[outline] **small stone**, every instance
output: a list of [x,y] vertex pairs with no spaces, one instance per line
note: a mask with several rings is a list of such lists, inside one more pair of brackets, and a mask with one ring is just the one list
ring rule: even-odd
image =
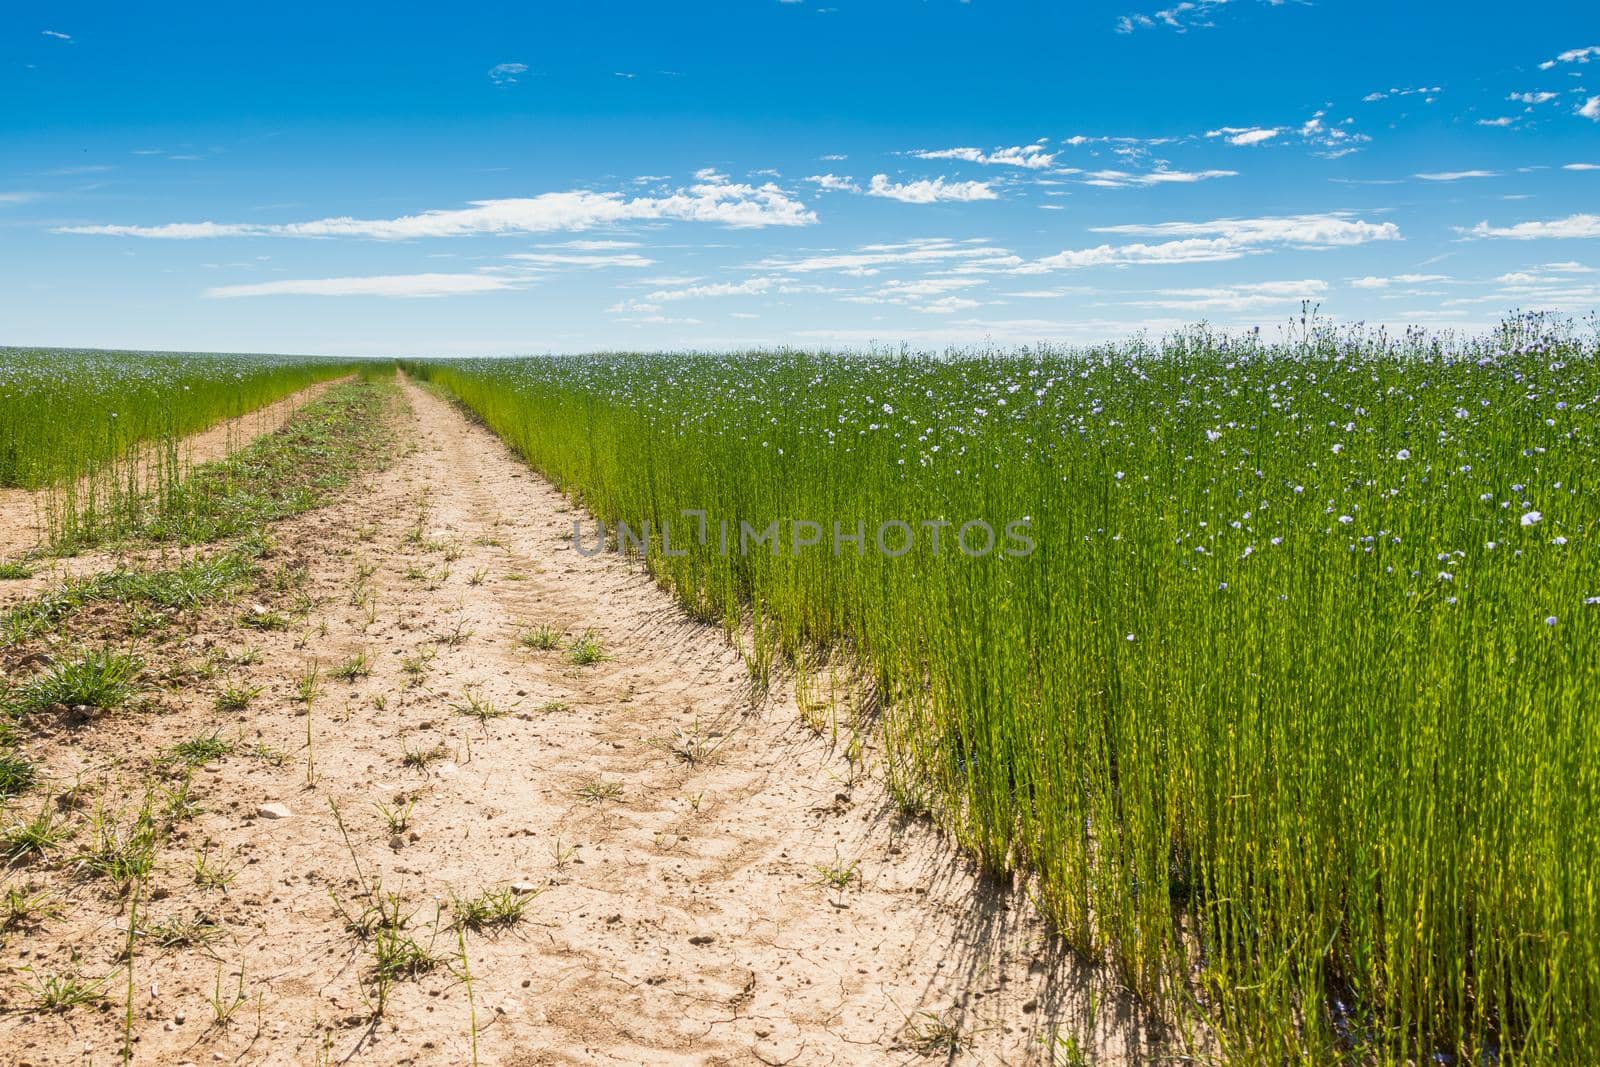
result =
[[389,847],[394,850],[398,851],[404,848],[406,844],[405,840],[400,834],[394,834],[389,841]]
[[516,881],[511,884],[510,888],[512,892],[518,895],[527,895],[535,893],[539,888],[536,883],[529,881]]
[[689,937],[689,943],[693,945],[700,946],[710,945],[715,942],[716,938],[714,934],[701,934]]
[[1021,1011],[1025,1014],[1032,1014],[1038,1009],[1038,1002],[1036,998],[1028,1000],[1021,1005]]
[[286,804],[274,802],[261,805],[256,809],[256,813],[259,818],[276,820],[291,818],[293,814],[291,810]]

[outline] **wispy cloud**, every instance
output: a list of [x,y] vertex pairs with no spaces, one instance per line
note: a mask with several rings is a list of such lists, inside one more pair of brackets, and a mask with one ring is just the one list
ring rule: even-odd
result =
[[1250,146],[1264,143],[1277,137],[1284,131],[1278,127],[1234,127],[1230,126],[1208,131],[1204,135],[1208,138],[1225,138],[1228,143],[1238,146]]
[[1180,33],[1185,33],[1194,28],[1210,28],[1214,26],[1213,13],[1228,4],[1231,0],[1184,0],[1169,8],[1145,14],[1134,13],[1120,17],[1115,24],[1116,33],[1129,34],[1141,29],[1164,28]]
[[1175,222],[1094,227],[1092,232],[1131,236],[1148,236],[1172,238],[1159,243],[1105,244],[1085,249],[1070,249],[1015,268],[1010,273],[1027,274],[1067,269],[1144,264],[1173,264],[1228,261],[1267,251],[1272,246],[1307,249],[1355,246],[1373,241],[1401,239],[1400,230],[1392,223],[1372,223],[1338,214],[1222,219],[1205,222]]
[[579,230],[631,222],[667,220],[709,223],[735,228],[811,225],[817,218],[809,208],[772,183],[756,186],[728,182],[720,175],[710,174],[697,184],[665,196],[628,198],[619,193],[571,192],[550,193],[528,198],[475,201],[467,208],[437,210],[389,219],[328,218],[296,223],[275,224],[199,222],[156,225],[92,225],[61,227],[55,232],[162,239],[189,239],[268,236],[318,238],[346,237],[391,240]]
[[1442,91],[1440,86],[1433,87],[1393,88],[1371,92],[1362,97],[1362,101],[1366,103],[1373,103],[1393,98],[1400,98],[1415,95],[1423,95],[1426,103],[1432,103],[1434,96]]
[[1372,290],[1383,289],[1396,285],[1406,285],[1423,284],[1449,280],[1448,276],[1427,274],[1402,274],[1393,276],[1367,276],[1351,280],[1350,285],[1355,288]]
[[1209,139],[1220,138],[1233,145],[1243,147],[1263,145],[1281,140],[1296,140],[1313,148],[1318,154],[1328,158],[1337,158],[1357,150],[1358,146],[1371,140],[1370,136],[1352,131],[1353,119],[1347,118],[1334,123],[1327,121],[1327,111],[1318,111],[1298,126],[1224,126],[1206,131],[1205,137]]
[[917,158],[927,160],[956,160],[988,166],[1010,166],[1028,169],[1046,169],[1053,165],[1057,154],[1049,152],[1039,143],[999,148],[987,152],[976,148],[966,147],[932,150],[920,150],[910,153]]
[[737,282],[712,283],[673,289],[657,290],[646,295],[645,300],[654,303],[695,299],[766,294],[779,283],[772,277],[760,276]]
[[481,293],[516,288],[512,280],[485,274],[422,273],[424,274],[364,276],[287,280],[215,287],[205,290],[205,297],[221,299],[289,295],[335,296],[369,296],[395,298],[420,298]]
[[70,43],[73,39],[71,35],[57,31],[48,29],[42,31],[40,35]]
[[871,276],[887,268],[911,265],[938,265],[949,268],[953,265],[981,265],[989,269],[1018,266],[1024,261],[1008,250],[982,241],[956,241],[940,238],[925,238],[894,244],[875,244],[862,246],[849,252],[832,252],[807,256],[797,259],[769,258],[759,263],[762,268],[794,273],[835,272],[851,276]]
[[1569,171],[1591,171],[1600,170],[1600,164],[1581,162],[1563,165],[1562,169]]
[[995,200],[999,196],[986,181],[948,181],[943,177],[898,183],[890,180],[887,174],[873,175],[866,192],[869,196],[886,198],[914,204],[928,204],[944,201],[965,202]]
[[1560,64],[1574,63],[1579,64],[1585,64],[1596,58],[1600,58],[1600,44],[1564,51],[1553,59],[1539,63],[1539,70],[1549,70]]
[[1280,243],[1304,248],[1358,245],[1372,241],[1401,239],[1400,231],[1393,222],[1373,223],[1353,218],[1343,212],[1254,218],[1227,218],[1204,222],[1173,222],[1150,224],[1132,224],[1094,227],[1092,232],[1129,235],[1186,237],[1215,235],[1240,244]]
[[808,176],[803,180],[817,185],[821,189],[829,191],[839,191],[855,193],[862,192],[860,187],[850,176],[839,176],[831,173]]
[[497,86],[504,86],[516,84],[520,76],[529,71],[527,65],[519,62],[507,62],[494,65],[487,73],[488,78]]
[[1154,295],[1125,301],[1128,305],[1192,312],[1227,311],[1242,311],[1297,303],[1302,300],[1319,298],[1330,288],[1324,280],[1303,279],[1240,284],[1216,287],[1157,290]]
[[1150,172],[1136,173],[1117,170],[1104,170],[1084,172],[1077,180],[1086,185],[1109,188],[1142,187],[1169,184],[1189,184],[1213,179],[1237,176],[1238,171],[1215,169],[1199,171],[1186,171],[1159,169]]
[[585,254],[576,250],[568,253],[516,253],[506,256],[508,260],[536,267],[563,268],[577,267],[594,268],[621,267],[626,268],[642,268],[655,265],[655,260],[634,253],[622,252]]
[[967,297],[955,295],[962,290],[987,284],[987,279],[977,278],[936,277],[908,281],[891,280],[874,290],[841,297],[844,302],[872,305],[896,305],[910,307],[917,311],[932,314],[948,314],[981,306],[981,302]]
[[1507,100],[1532,105],[1538,105],[1556,99],[1559,94],[1549,91],[1539,91],[1535,92],[1514,92],[1508,95]]
[[1413,177],[1422,180],[1432,182],[1452,182],[1467,179],[1500,177],[1500,172],[1487,170],[1463,170],[1461,171],[1427,172],[1414,174]]
[[1503,227],[1491,226],[1486,220],[1469,229],[1460,230],[1463,234],[1473,237],[1486,238],[1490,237],[1522,240],[1600,237],[1600,215],[1580,213],[1558,219],[1525,222]]

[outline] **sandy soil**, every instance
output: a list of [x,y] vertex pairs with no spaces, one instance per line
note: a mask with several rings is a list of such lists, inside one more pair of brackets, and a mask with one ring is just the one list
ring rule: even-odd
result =
[[[571,508],[484,430],[436,397],[408,383],[410,450],[346,500],[278,527],[286,593],[311,606],[288,631],[239,629],[240,604],[217,614],[188,639],[191,650],[256,648],[260,656],[153,712],[129,713],[31,745],[62,789],[79,782],[108,795],[127,789],[139,757],[219,727],[238,748],[195,774],[195,793],[206,810],[174,836],[142,905],[148,922],[203,913],[225,931],[210,947],[143,948],[133,971],[136,1062],[465,1064],[477,1059],[498,1064],[1068,1062],[1066,1035],[1077,1035],[1087,1062],[1129,1062],[1150,1049],[1151,1033],[1103,971],[1060,949],[1034,917],[1022,891],[982,880],[928,822],[900,817],[827,730],[808,729],[790,693],[752,703],[742,660],[717,631],[689,620],[637,565],[616,557],[584,558],[570,548]],[[9,937],[2,951],[0,1058],[11,1063],[110,1062],[122,1041],[126,908],[91,885],[66,882],[70,908],[39,932]],[[393,985],[382,1019],[371,1021],[370,946],[349,933],[339,910],[377,881],[415,913],[407,930],[444,959],[429,972]],[[70,966],[74,951],[84,974],[115,974],[107,1006],[48,1016],[29,1010],[26,979]],[[507,887],[531,899],[520,925],[467,935],[464,968],[448,902]],[[598,634],[608,658],[580,668],[561,650],[533,651],[517,639],[535,625]],[[224,892],[192,884],[195,853],[229,858],[238,875]],[[225,682],[263,687],[246,713],[214,711],[215,690]],[[357,653],[371,661],[371,676],[343,682],[330,671]],[[392,834],[377,806],[413,805],[407,830]],[[315,667],[322,672],[308,722],[296,682]],[[248,1002],[221,1026],[210,1003],[220,985],[226,998]],[[506,713],[481,720],[463,712],[476,699]],[[854,870],[843,888],[824,885],[823,870]],[[60,881],[21,867],[7,883]],[[287,819],[257,816],[272,802],[291,809]]]
[[[300,408],[318,398],[335,383],[330,381],[314,385],[240,417],[225,421],[184,439],[181,445],[181,458],[187,464],[196,465],[221,459],[254,438],[277,430]],[[0,560],[15,557],[37,546],[44,536],[47,492],[18,489],[0,489]],[[138,457],[142,467],[152,467],[158,462],[155,451]]]

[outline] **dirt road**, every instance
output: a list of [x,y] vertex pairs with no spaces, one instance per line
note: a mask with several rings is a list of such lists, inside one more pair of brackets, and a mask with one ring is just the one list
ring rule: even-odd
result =
[[[412,449],[347,500],[283,524],[277,534],[300,593],[316,606],[291,630],[197,633],[191,641],[254,648],[228,680],[262,689],[248,712],[218,713],[204,692],[182,713],[103,723],[90,738],[50,743],[38,752],[64,786],[114,773],[129,747],[149,752],[218,726],[238,744],[197,775],[201,804],[187,844],[237,864],[225,893],[195,887],[184,854],[164,860],[146,909],[152,921],[202,910],[227,931],[210,946],[156,951],[135,965],[138,1055],[146,1061],[462,1063],[481,1063],[557,1064],[978,1062],[1123,1062],[1138,1052],[1141,1030],[1104,974],[1054,947],[1021,894],[982,881],[926,821],[902,818],[826,729],[809,729],[789,695],[752,703],[742,660],[717,631],[689,620],[637,565],[612,555],[586,559],[571,548],[571,507],[482,428],[432,394],[406,383]],[[390,987],[381,1021],[370,1023],[372,949],[347,929],[364,891],[379,882],[411,916],[406,930],[438,960]],[[0,1020],[0,1048],[11,1062],[77,1062],[88,1045],[100,1062],[120,1041],[120,991],[94,1022],[81,1015]],[[109,972],[124,911],[85,890],[64,924],[51,966],[74,947]],[[464,967],[449,902],[508,887],[530,901],[519,924],[466,934]],[[209,1002],[237,985],[248,1004],[224,1027]],[[567,646],[590,630],[604,658],[580,667]],[[540,651],[521,640],[543,625],[562,632],[561,647]],[[317,675],[308,723],[299,684]],[[359,655],[370,673],[332,674]],[[409,815],[398,832],[378,806]],[[271,803],[291,810],[287,819],[257,814]]]

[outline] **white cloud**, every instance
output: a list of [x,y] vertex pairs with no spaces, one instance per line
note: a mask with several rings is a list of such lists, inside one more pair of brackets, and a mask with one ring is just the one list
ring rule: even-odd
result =
[[504,290],[516,287],[509,280],[482,274],[425,273],[409,275],[364,276],[272,281],[263,283],[221,286],[207,289],[204,295],[211,298],[233,298],[286,295],[403,297],[408,298],[450,296]]
[[1559,94],[1548,91],[1538,91],[1536,92],[1512,92],[1507,98],[1508,100],[1533,105],[1541,104],[1556,99]]
[[1110,188],[1142,187],[1166,184],[1188,184],[1211,179],[1236,176],[1238,172],[1230,170],[1208,170],[1192,172],[1160,169],[1144,173],[1133,173],[1116,170],[1105,170],[1086,172],[1080,180],[1085,185]]
[[1348,118],[1331,125],[1326,122],[1326,111],[1318,111],[1298,127],[1278,126],[1267,127],[1253,126],[1225,126],[1206,131],[1205,137],[1209,139],[1222,138],[1232,145],[1246,147],[1265,144],[1281,137],[1294,136],[1306,144],[1320,150],[1317,154],[1330,158],[1337,158],[1357,150],[1357,146],[1371,141],[1367,135],[1351,132],[1348,128],[1354,120]]
[[1591,171],[1600,170],[1600,164],[1590,163],[1572,163],[1564,165],[1561,169],[1571,171]]
[[1589,46],[1563,52],[1554,59],[1539,63],[1539,70],[1549,70],[1559,64],[1570,63],[1585,64],[1592,58],[1600,58],[1600,46]]
[[1438,85],[1433,87],[1393,88],[1369,93],[1362,98],[1363,102],[1372,103],[1391,98],[1419,95],[1425,95],[1425,103],[1433,103],[1432,97],[1442,91]]
[[1448,276],[1423,274],[1403,274],[1387,277],[1370,276],[1354,279],[1350,283],[1352,287],[1360,289],[1382,289],[1394,285],[1411,285],[1450,280]]
[[307,222],[280,224],[198,222],[157,225],[98,225],[63,227],[55,232],[164,239],[273,236],[321,238],[350,237],[386,240],[583,230],[598,226],[640,221],[671,220],[711,223],[736,228],[809,225],[817,221],[814,212],[775,185],[732,184],[714,174],[700,183],[661,197],[626,198],[622,194],[579,191],[542,194],[536,197],[474,201],[469,208],[436,210],[389,219],[326,218]]
[[1084,249],[1068,250],[1036,260],[1013,271],[1019,274],[1033,274],[1062,269],[1081,269],[1100,266],[1119,266],[1139,264],[1166,264],[1226,261],[1239,258],[1249,253],[1249,249],[1223,238],[1178,240],[1156,244],[1136,243],[1119,246],[1106,244]]
[[838,176],[831,173],[826,174],[809,176],[803,180],[815,184],[823,190],[859,193],[861,189],[850,176]]
[[769,259],[760,264],[762,268],[793,273],[828,271],[855,276],[870,276],[887,267],[921,264],[955,265],[958,271],[962,265],[979,265],[994,269],[1019,266],[1023,261],[1009,250],[978,241],[959,242],[938,238],[927,238],[896,244],[863,246],[851,252],[815,255],[796,260]]
[[1499,172],[1486,170],[1465,170],[1461,171],[1429,172],[1413,174],[1415,178],[1431,182],[1452,182],[1465,179],[1480,178],[1490,178],[1500,176]]
[[988,284],[985,279],[974,278],[936,277],[910,281],[890,280],[874,291],[841,297],[846,302],[861,304],[887,304],[911,307],[920,312],[939,314],[947,314],[980,306],[982,302],[963,297],[952,295],[964,289]]
[[1492,227],[1485,220],[1468,230],[1459,231],[1469,236],[1483,238],[1492,237],[1525,240],[1551,238],[1587,238],[1600,237],[1600,215],[1590,214],[1574,214],[1561,219],[1525,222],[1506,227]]
[[998,148],[988,153],[976,148],[963,147],[935,150],[921,150],[910,153],[917,158],[927,160],[957,160],[985,165],[1001,165],[1032,169],[1044,169],[1053,165],[1056,154],[1045,151],[1041,144],[1036,143],[1028,145]]
[[1480,119],[1475,123],[1480,126],[1491,127],[1507,127],[1513,124],[1516,120],[1514,117],[1502,116],[1492,119]]
[[539,267],[584,267],[595,268],[614,267],[641,268],[654,265],[656,261],[637,254],[624,252],[587,254],[574,252],[570,253],[516,253],[508,255],[507,259]]
[[1205,132],[1205,137],[1210,138],[1224,137],[1230,144],[1238,146],[1250,146],[1264,143],[1277,137],[1282,132],[1282,128],[1274,127],[1267,128],[1259,127],[1237,127],[1227,126]]
[[1303,247],[1350,246],[1378,240],[1397,240],[1402,235],[1392,222],[1374,223],[1353,219],[1342,213],[1328,213],[1258,218],[1227,218],[1204,222],[1175,222],[1094,227],[1093,232],[1143,236],[1192,237],[1216,236],[1237,244],[1260,244],[1279,243]]
[[1206,222],[1177,222],[1094,227],[1092,232],[1174,238],[1160,243],[1105,244],[1085,249],[1067,250],[1012,269],[1010,273],[1035,274],[1053,270],[1143,264],[1170,264],[1226,261],[1264,252],[1274,245],[1302,248],[1346,247],[1381,240],[1399,240],[1402,234],[1393,223],[1371,223],[1336,214],[1241,219],[1223,219]]
[[1600,121],[1600,95],[1588,97],[1584,104],[1577,108],[1575,114],[1596,121]]
[[907,203],[926,204],[944,201],[965,202],[995,200],[998,196],[986,181],[947,181],[943,177],[899,183],[891,182],[886,174],[873,175],[866,193],[870,196],[892,199]]
[[488,70],[487,75],[496,86],[516,84],[519,76],[527,72],[528,68],[526,64],[515,62],[508,62],[498,64]]
[[68,34],[52,30],[43,30],[40,35],[68,42],[70,42],[74,39]]
[[[1163,27],[1185,34],[1190,28],[1211,28],[1216,24],[1210,19],[1213,11],[1228,4],[1231,0],[1182,0],[1172,7],[1147,14],[1132,14],[1120,17],[1115,24],[1116,33],[1128,34],[1140,29]],[[1268,0],[1276,6],[1283,0]]]
[[570,241],[542,245],[539,247],[549,247],[566,248],[583,251],[602,251],[635,248],[640,247],[640,242],[624,240],[572,240]]
[[714,283],[678,289],[654,291],[646,295],[645,300],[653,303],[668,302],[687,299],[749,295],[761,295],[773,289],[778,281],[770,277],[756,277],[737,283]]
[[32,192],[18,191],[13,192],[0,192],[0,204],[13,204],[30,202],[38,198],[38,194]]
[[1329,287],[1325,281],[1314,279],[1290,281],[1275,281],[1204,288],[1158,290],[1153,297],[1126,301],[1133,306],[1189,311],[1242,311],[1262,307],[1278,306],[1321,297]]

